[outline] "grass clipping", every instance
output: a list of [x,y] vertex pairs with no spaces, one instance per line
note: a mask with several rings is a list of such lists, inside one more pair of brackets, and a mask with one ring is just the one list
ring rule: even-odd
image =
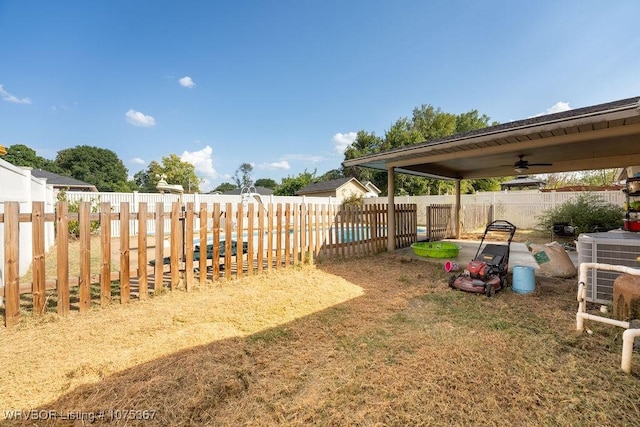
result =
[[535,293],[520,296],[507,290],[492,298],[450,290],[442,266],[388,253],[375,256],[292,269],[215,284],[192,292],[174,291],[148,301],[100,309],[73,318],[26,322],[18,328],[2,331],[0,353],[6,366],[0,375],[0,405],[4,408],[36,408],[79,412],[121,410],[153,411],[153,420],[126,420],[127,425],[275,425],[565,425],[638,425],[640,392],[638,355],[634,354],[632,376],[619,370],[621,341],[619,328],[589,324],[593,335],[575,332],[576,280],[539,279]]

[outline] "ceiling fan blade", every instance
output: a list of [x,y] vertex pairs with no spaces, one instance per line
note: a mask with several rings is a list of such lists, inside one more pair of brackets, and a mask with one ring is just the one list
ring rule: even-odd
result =
[[528,166],[551,166],[554,164],[550,163],[528,163]]

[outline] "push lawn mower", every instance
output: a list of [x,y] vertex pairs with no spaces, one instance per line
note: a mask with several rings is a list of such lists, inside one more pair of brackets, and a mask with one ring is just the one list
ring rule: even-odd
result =
[[[479,293],[483,293],[488,297],[495,295],[495,292],[504,288],[507,284],[507,277],[510,248],[510,244],[516,231],[516,227],[508,221],[502,220],[496,220],[487,225],[475,257],[467,266],[464,272],[451,276],[449,280],[449,285],[453,288],[469,292]],[[506,244],[487,244],[482,248],[484,240],[489,232],[495,232],[508,233],[508,238]]]

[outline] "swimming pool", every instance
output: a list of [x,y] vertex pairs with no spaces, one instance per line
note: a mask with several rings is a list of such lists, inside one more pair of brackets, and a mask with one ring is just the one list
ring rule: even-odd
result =
[[[331,243],[336,244],[349,243],[372,239],[372,229],[368,226],[356,226],[346,225],[343,227],[338,226],[321,228],[319,234],[323,244]],[[308,228],[304,233],[305,242],[315,245],[318,233],[314,226],[310,236]],[[254,247],[257,247],[261,234],[256,229],[251,236],[253,241]],[[287,234],[292,246],[295,232],[292,228],[289,232],[283,231],[282,235],[285,239]],[[378,227],[377,237],[386,236],[386,225]],[[246,230],[241,234],[243,242],[248,242],[250,236]],[[417,226],[417,234],[426,234],[426,227],[422,226]],[[265,231],[262,236],[265,248],[268,243],[268,231]],[[273,229],[272,236],[272,242],[275,246],[278,231]],[[213,236],[209,231],[207,241],[208,245],[213,244]],[[237,232],[233,232],[231,236],[232,241],[237,241],[239,236]],[[193,241],[194,246],[200,246],[200,237],[195,237]],[[220,232],[220,241],[225,241],[225,232]],[[301,239],[303,233],[298,228],[298,239]]]

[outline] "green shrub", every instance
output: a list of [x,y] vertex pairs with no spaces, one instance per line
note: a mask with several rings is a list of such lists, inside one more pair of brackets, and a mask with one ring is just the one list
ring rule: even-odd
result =
[[[68,213],[78,213],[81,200],[70,202],[64,189],[57,194],[57,201],[68,202]],[[79,238],[79,221],[75,220],[70,220],[68,223],[68,233],[71,238]],[[90,221],[90,233],[93,234],[99,231],[100,227],[100,221]],[[90,211],[94,213],[98,212],[98,204],[99,200],[95,198],[90,199],[91,206]]]
[[343,199],[342,204],[343,207],[348,206],[363,206],[363,195],[360,195],[353,193]]
[[602,198],[592,193],[586,193],[579,195],[576,199],[564,203],[554,208],[548,209],[538,218],[538,222],[541,227],[548,230],[556,223],[567,223],[577,228],[577,232],[584,233],[599,231],[606,231],[622,227],[624,215],[624,211],[622,207],[610,203],[606,203]]

